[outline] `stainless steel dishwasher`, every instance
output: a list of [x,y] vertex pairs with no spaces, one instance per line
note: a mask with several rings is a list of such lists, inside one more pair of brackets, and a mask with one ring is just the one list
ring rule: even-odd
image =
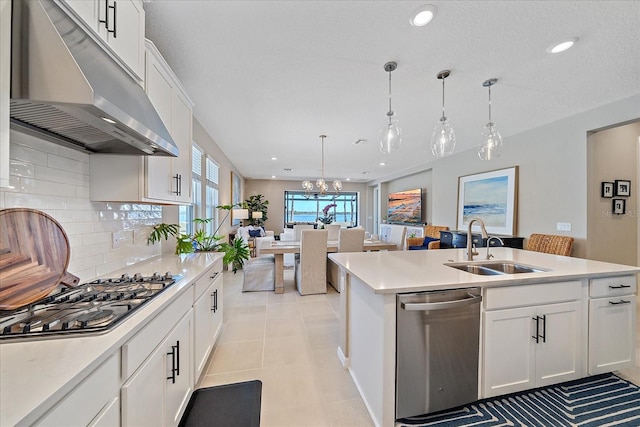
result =
[[397,300],[396,371],[396,419],[420,415],[450,408],[478,400],[479,329],[480,325],[480,303],[482,299],[479,288],[469,288],[408,294],[398,294]]

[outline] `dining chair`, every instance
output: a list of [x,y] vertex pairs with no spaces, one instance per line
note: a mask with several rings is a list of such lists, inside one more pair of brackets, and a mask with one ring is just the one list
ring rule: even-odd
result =
[[405,250],[405,245],[406,233],[407,227],[405,226],[393,226],[390,233],[389,237],[388,242],[396,244],[396,250]]
[[325,226],[325,230],[326,228],[328,232],[328,241],[337,241],[339,238],[339,234],[341,229],[341,225],[339,224],[329,224]]
[[526,250],[558,255],[571,256],[572,246],[575,239],[569,236],[552,235],[548,234],[539,234],[535,233],[531,234],[527,242]]
[[314,229],[314,226],[310,224],[296,224],[293,226],[294,234],[294,240],[296,241],[300,241],[301,239],[301,234],[302,230]]
[[312,230],[301,230],[300,257],[296,260],[295,267],[295,283],[300,295],[319,294],[327,292],[326,281],[327,236],[328,234],[327,230]]
[[[337,252],[364,252],[364,244],[365,230],[362,228],[355,228],[347,229],[345,228],[340,230],[338,238],[338,247]],[[336,291],[340,292],[339,285],[339,267],[331,260],[327,259],[327,280]]]

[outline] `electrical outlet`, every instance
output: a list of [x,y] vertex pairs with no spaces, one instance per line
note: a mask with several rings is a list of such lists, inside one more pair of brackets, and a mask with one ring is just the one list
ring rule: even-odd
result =
[[125,230],[112,233],[112,249],[116,249],[127,243],[132,244],[134,236],[133,230]]
[[557,231],[571,231],[571,223],[559,223],[561,222],[557,223]]

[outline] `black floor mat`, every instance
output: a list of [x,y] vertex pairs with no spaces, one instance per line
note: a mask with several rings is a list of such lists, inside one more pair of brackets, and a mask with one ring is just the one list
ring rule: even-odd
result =
[[260,423],[261,393],[262,383],[258,380],[204,388],[194,391],[178,427],[224,427],[228,426],[247,427],[259,427]]

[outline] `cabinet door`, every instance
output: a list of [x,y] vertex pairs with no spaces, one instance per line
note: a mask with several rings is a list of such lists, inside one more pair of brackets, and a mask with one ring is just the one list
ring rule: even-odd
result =
[[130,426],[134,427],[143,426],[155,427],[163,425],[163,413],[162,408],[164,384],[166,380],[166,375],[164,367],[164,348],[161,348],[152,354],[123,386],[121,390],[122,404],[122,426],[126,427]]
[[66,0],[65,2],[75,13],[79,17],[86,23],[89,28],[95,32],[99,31],[98,30],[97,2],[94,0]]
[[556,304],[540,307],[537,313],[539,325],[539,339],[535,345],[536,353],[536,387],[544,386],[580,378],[584,375],[583,355],[584,351],[582,343],[582,317],[581,303],[576,301],[568,303]]
[[164,359],[163,367],[164,371],[164,421],[163,425],[168,426],[177,426],[187,404],[193,388],[192,369],[191,336],[192,316],[190,311],[178,324],[171,334],[169,335],[162,346]]
[[175,158],[170,158],[172,164],[171,171],[172,176],[178,176],[175,200],[182,203],[191,203],[192,198],[191,181],[191,172],[192,168],[191,155],[192,123],[192,110],[190,101],[178,90],[174,87],[172,102],[172,123],[170,132],[179,150],[179,156]]
[[[145,90],[152,104],[173,138],[173,133],[171,128],[172,116],[172,99],[173,85],[170,76],[164,71],[163,66],[151,53],[148,53],[147,60],[145,80]],[[175,200],[175,195],[172,190],[175,181],[172,177],[171,162],[171,158],[162,156],[145,157],[146,165],[146,197],[161,200]],[[180,149],[180,157],[184,154]]]
[[634,358],[636,334],[636,298],[633,294],[625,296],[590,300],[589,305],[589,374],[593,375],[631,367],[634,363]]
[[196,383],[199,379],[205,367],[211,350],[213,346],[213,342],[212,338],[213,332],[212,328],[214,312],[213,314],[212,296],[215,288],[213,283],[197,301],[194,305],[194,378]]
[[212,335],[211,339],[213,344],[215,343],[222,332],[223,324],[223,276],[221,270],[216,276],[214,282],[214,291],[211,295],[211,304],[213,314],[211,327]]
[[535,306],[515,309],[490,311],[484,313],[484,344],[483,397],[485,398],[513,392],[534,387],[535,381],[535,353],[533,328],[536,311]]
[[97,5],[99,18],[107,22],[98,24],[98,33],[107,43],[124,63],[139,77],[144,76],[144,35],[145,27],[144,21],[145,17],[142,2],[135,0],[98,0]]

